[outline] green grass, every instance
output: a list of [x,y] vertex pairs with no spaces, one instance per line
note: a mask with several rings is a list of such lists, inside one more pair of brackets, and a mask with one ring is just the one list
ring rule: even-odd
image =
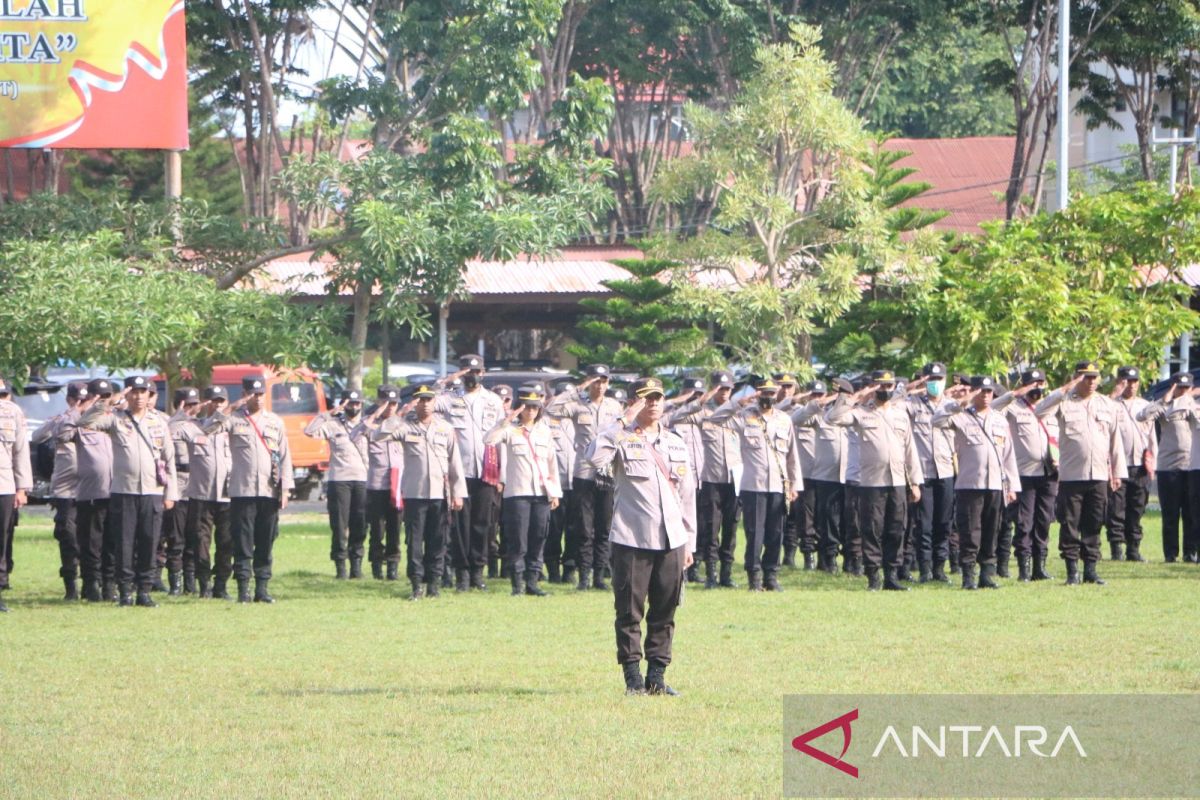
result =
[[1145,564],[1100,564],[1108,586],[1064,588],[1062,562],[1050,561],[1059,580],[970,593],[939,585],[900,594],[865,592],[865,580],[788,571],[783,595],[690,589],[679,613],[670,682],[684,694],[681,698],[625,697],[614,653],[611,595],[552,586],[550,598],[512,598],[498,580],[489,593],[405,602],[406,582],[333,582],[324,521],[315,516],[289,516],[276,547],[275,607],[161,597],[155,610],[63,604],[49,519],[29,516],[17,531],[11,613],[0,620],[0,797],[514,797],[769,797],[781,794],[781,696],[791,693],[1200,692],[1200,627],[1196,613],[1200,566],[1162,564],[1157,517],[1149,518]]

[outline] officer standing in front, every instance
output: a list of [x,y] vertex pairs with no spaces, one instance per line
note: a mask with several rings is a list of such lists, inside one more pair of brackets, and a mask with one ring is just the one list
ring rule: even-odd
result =
[[1182,519],[1184,553],[1197,550],[1196,543],[1192,541],[1192,509],[1196,504],[1190,497],[1188,482],[1193,437],[1189,417],[1194,409],[1192,374],[1181,371],[1172,376],[1167,393],[1158,401],[1150,403],[1138,414],[1139,421],[1152,423],[1161,418],[1156,475],[1162,516],[1163,555],[1166,563],[1174,563],[1180,555],[1180,524]]
[[1141,562],[1140,545],[1143,536],[1142,520],[1149,497],[1150,484],[1154,480],[1158,456],[1158,442],[1152,420],[1139,419],[1150,403],[1138,395],[1140,383],[1140,369],[1130,366],[1123,366],[1118,370],[1116,383],[1111,396],[1119,408],[1118,423],[1126,453],[1128,476],[1110,497],[1106,524],[1112,559]]
[[87,397],[80,400],[75,418],[58,432],[58,441],[75,444],[77,463],[76,521],[84,599],[93,602],[117,600],[110,544],[111,530],[108,519],[112,470],[112,444],[110,438],[102,432],[79,427],[77,417],[97,402],[107,402],[113,393],[113,385],[107,379],[92,379],[87,386]]
[[[356,390],[344,391],[335,407],[314,417],[304,429],[305,436],[329,441],[330,460],[326,483],[327,512],[331,531],[330,559],[335,563],[335,577],[340,580],[361,578],[366,534],[367,475],[368,469],[367,438],[358,428],[362,405],[362,394]],[[351,566],[347,576],[347,558]]]
[[[213,385],[206,388],[203,394],[204,404],[188,424],[180,426],[176,439],[188,450],[189,476],[187,484],[188,514],[185,531],[184,566],[185,587],[190,581],[197,582],[197,592],[201,598],[231,599],[227,592],[227,582],[231,575],[234,555],[230,521],[229,485],[232,460],[228,432],[209,434],[203,430],[209,419],[228,402],[225,387]],[[209,554],[215,537],[215,557]]]
[[843,540],[845,505],[844,489],[847,457],[847,434],[845,429],[827,422],[824,415],[829,405],[837,399],[838,392],[828,392],[825,382],[815,381],[810,384],[810,399],[806,404],[792,411],[792,420],[797,429],[805,428],[814,432],[811,467],[806,467],[802,456],[801,468],[804,479],[806,496],[811,493],[819,554],[819,569],[833,575],[838,573],[837,556]]
[[196,591],[194,577],[188,582],[184,567],[186,544],[186,524],[189,511],[188,486],[190,472],[189,449],[181,437],[182,431],[193,424],[200,407],[200,392],[193,387],[181,387],[174,392],[174,400],[176,411],[168,423],[173,438],[179,499],[173,508],[163,512],[161,548],[164,552],[168,572],[169,594],[177,597],[183,592],[193,595]]
[[[41,446],[51,446],[55,448],[54,463],[50,486],[51,504],[54,509],[54,537],[59,544],[61,573],[65,589],[64,601],[73,601],[79,598],[76,580],[78,574],[80,557],[77,529],[76,497],[78,485],[76,447],[73,440],[59,440],[59,433],[75,423],[79,417],[78,404],[87,398],[86,383],[70,382],[66,391],[66,410],[48,419],[31,436],[31,443]],[[95,599],[100,600],[98,591]]]
[[920,379],[908,387],[907,409],[912,423],[914,441],[920,458],[925,479],[920,500],[912,506],[917,516],[912,525],[915,540],[916,550],[921,583],[932,581],[949,582],[944,566],[949,555],[950,534],[953,522],[955,491],[954,438],[952,429],[934,429],[932,419],[945,401],[947,372],[945,365],[939,362],[931,362],[922,367]]
[[[9,399],[10,391],[7,381],[0,377],[0,594],[9,588],[9,576],[13,569],[13,558],[12,547],[17,513],[27,502],[27,491],[32,488],[32,466],[30,461],[28,437],[24,414],[19,407]],[[0,595],[0,613],[8,611]]]
[[[694,506],[691,502],[695,480],[684,441],[660,425],[664,400],[662,383],[656,378],[641,378],[630,387],[634,400],[621,418],[608,424],[583,454],[595,470],[612,466],[616,501],[612,518],[613,572],[617,661],[622,666],[627,694],[679,694],[665,682],[665,671],[671,661],[675,613],[681,599],[684,575],[697,544]],[[644,680],[639,666],[644,654],[649,666]],[[643,652],[641,626],[643,615],[646,620],[645,648]]]
[[[278,532],[279,513],[287,507],[290,492],[295,483],[286,429],[281,418],[265,408],[266,379],[261,374],[242,378],[243,396],[228,408],[215,410],[204,427],[206,435],[229,433],[231,455],[230,488],[230,523],[235,552],[234,574],[238,585],[238,603],[276,602],[269,592],[269,582],[272,576],[274,542]],[[252,573],[255,580],[255,591],[252,599],[249,587]]]
[[400,503],[398,475],[402,461],[400,445],[393,441],[380,441],[372,438],[372,434],[385,422],[395,414],[399,404],[399,389],[391,385],[381,385],[377,390],[376,406],[359,424],[362,430],[355,433],[367,438],[368,469],[367,476],[367,524],[369,532],[369,556],[374,580],[382,580],[385,562],[387,581],[398,581],[398,566],[402,556],[400,541]]

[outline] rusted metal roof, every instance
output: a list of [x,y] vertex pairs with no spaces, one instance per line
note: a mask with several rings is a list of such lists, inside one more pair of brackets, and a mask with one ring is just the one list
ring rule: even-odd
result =
[[887,150],[903,150],[912,153],[896,163],[896,167],[910,167],[918,169],[908,180],[927,182],[933,186],[928,192],[907,202],[904,206],[947,211],[948,215],[933,226],[937,229],[976,234],[981,233],[979,223],[1005,219],[1003,195],[1009,182],[1015,145],[1015,137],[967,137],[950,139],[890,139],[885,146]]

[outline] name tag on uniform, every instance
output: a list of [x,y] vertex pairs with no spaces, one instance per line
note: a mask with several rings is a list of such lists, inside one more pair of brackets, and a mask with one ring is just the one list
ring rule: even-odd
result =
[[757,417],[748,417],[746,420],[746,424],[749,426],[762,427],[762,420]]
[[578,420],[579,424],[584,425],[589,425],[593,424],[593,415],[590,413],[580,413],[578,416]]
[[204,435],[200,435],[195,437],[194,442],[197,445],[208,445],[209,441],[208,437]]
[[405,436],[405,441],[409,443],[420,443],[424,441],[424,437],[420,434],[416,433],[410,433]]

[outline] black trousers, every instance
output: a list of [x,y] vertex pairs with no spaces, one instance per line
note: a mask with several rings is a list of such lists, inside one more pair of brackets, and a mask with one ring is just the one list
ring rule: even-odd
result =
[[15,507],[15,495],[0,495],[0,590],[7,590],[9,586],[9,577],[14,567],[13,554],[13,545],[17,511]]
[[1184,540],[1182,549],[1185,555],[1200,552],[1200,469],[1187,471],[1187,493],[1190,498],[1198,498],[1194,500],[1189,500],[1190,524],[1185,527],[1183,536]]
[[399,563],[401,559],[400,527],[401,523],[400,510],[394,506],[389,488],[381,490],[366,490],[366,518],[370,534],[370,541],[368,554],[371,564],[386,561],[390,563]]
[[161,519],[161,530],[156,565],[160,568],[164,566],[171,572],[178,572],[182,570],[186,545],[186,530],[189,500],[181,500],[176,502],[173,508],[163,511]]
[[964,490],[956,490],[957,527],[959,532],[959,545],[960,563],[965,566],[984,565],[996,565],[996,549],[1004,508],[1003,492],[995,490]]
[[1177,559],[1180,554],[1180,529],[1181,519],[1185,547],[1191,536],[1192,503],[1189,499],[1188,478],[1189,472],[1180,470],[1170,470],[1157,472],[1158,493],[1161,509],[1161,521],[1164,558],[1171,560]]
[[1100,534],[1107,506],[1109,490],[1107,481],[1061,481],[1058,496],[1061,513],[1059,543],[1060,555],[1065,560],[1096,562],[1100,560]]
[[54,537],[59,544],[60,560],[60,577],[73,580],[77,577],[80,564],[80,555],[77,528],[76,502],[69,498],[55,498],[50,501],[54,509]]
[[907,488],[903,486],[895,487],[861,487],[857,488],[858,502],[858,513],[862,534],[862,553],[864,566],[868,568],[899,568],[903,561],[902,547],[907,514]]
[[613,512],[614,494],[611,488],[601,488],[595,480],[575,479],[573,494],[575,502],[574,521],[575,525],[577,562],[581,577],[593,569],[600,570],[609,563],[609,533]]
[[163,498],[161,494],[151,495],[125,494],[114,493],[110,496],[109,511],[113,528],[116,532],[117,543],[116,558],[116,579],[124,587],[134,587],[142,591],[149,591],[158,572],[157,553],[163,510]]
[[450,551],[454,570],[481,569],[487,565],[490,533],[495,524],[495,508],[498,495],[496,487],[485,482],[481,479],[467,478],[466,482],[468,492],[460,511],[452,512]]
[[1140,467],[1129,467],[1129,478],[1122,481],[1119,489],[1110,493],[1107,511],[1107,532],[1109,542],[1124,543],[1134,547],[1138,546],[1143,538],[1142,521],[1149,495],[1150,479],[1146,468]]
[[564,569],[574,566],[574,560],[569,554],[564,538],[569,542],[568,524],[569,516],[567,512],[572,502],[572,490],[563,488],[563,497],[556,508],[550,511],[547,536],[543,550],[544,563],[551,565],[561,564]]
[[825,480],[806,480],[806,494],[810,493],[814,496],[816,529],[819,550],[823,553],[827,561],[831,564],[835,560],[841,546],[844,528],[843,519],[846,512],[845,493],[843,484]]
[[363,559],[366,536],[366,481],[328,481],[326,485],[327,508],[331,533],[330,559],[336,561],[350,559]]
[[[193,499],[188,501],[188,515],[184,556],[184,571],[191,570],[197,578],[206,581],[213,575],[219,580],[228,580],[233,571],[234,552],[230,516],[230,503]],[[209,556],[215,533],[216,546],[215,561]]]
[[701,482],[701,504],[708,508],[707,528],[701,527],[698,531],[697,560],[712,561],[719,559],[722,563],[730,564],[734,561],[736,549],[738,507],[739,499],[732,483]]
[[756,492],[742,491],[741,498],[745,519],[746,542],[744,558],[744,567],[748,573],[762,572],[769,574],[776,572],[779,566],[785,513],[787,502],[782,492]]
[[[617,658],[618,664],[639,663],[643,656],[641,625],[644,616],[646,622],[644,656],[648,662],[666,665],[671,662],[675,612],[680,602],[683,582],[686,544],[672,550],[648,550],[614,544],[612,551],[612,582],[614,594]],[[646,612],[647,598],[650,606]]]
[[917,517],[913,522],[915,538],[913,551],[919,563],[945,562],[949,556],[950,535],[954,522],[954,477],[928,480],[923,485],[920,500],[913,505]]
[[796,533],[796,541],[789,543],[785,541],[785,546],[798,546],[802,553],[815,553],[818,548],[816,494],[806,482],[806,490],[799,492],[796,500],[791,504],[790,513],[793,528]]
[[426,499],[404,498],[404,516],[408,549],[407,575],[412,582],[419,583],[440,581],[444,568],[445,536],[446,528],[444,523],[448,513],[448,502],[443,499]]
[[1042,476],[1021,476],[1021,489],[1017,501],[1018,511],[1014,549],[1018,559],[1027,557],[1038,558],[1046,558],[1049,550],[1049,533],[1051,524],[1055,519],[1056,500],[1058,493],[1058,480],[1052,477]]
[[111,580],[113,576],[111,562],[106,564],[106,552],[109,498],[76,502],[76,515],[77,537],[79,548],[81,577],[86,581]]
[[540,572],[542,565],[542,554],[549,526],[550,504],[546,497],[521,496],[503,498],[502,512],[507,533],[509,549],[506,555],[507,562],[516,575],[533,572]]
[[234,574],[237,580],[248,580],[252,573],[256,580],[269,580],[272,576],[274,541],[278,534],[279,501],[273,497],[233,497],[230,504],[230,524],[235,557]]
[[1001,520],[996,542],[995,555],[997,564],[1008,564],[1013,551],[1015,536],[1015,530],[1019,514],[1019,505],[1016,501],[1010,504],[1004,504],[1002,509]]
[[856,484],[844,484],[844,490],[846,511],[843,517],[844,529],[843,545],[842,550],[844,556],[861,559],[863,555],[863,521],[861,512],[862,500],[862,487]]

